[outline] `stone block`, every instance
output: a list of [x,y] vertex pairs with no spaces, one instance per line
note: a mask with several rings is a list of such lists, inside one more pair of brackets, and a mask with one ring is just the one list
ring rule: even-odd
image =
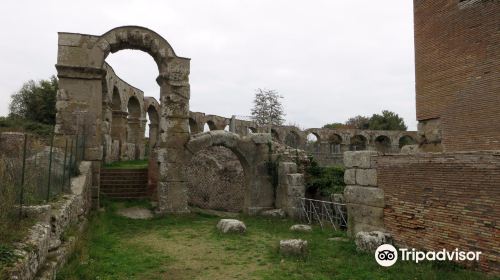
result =
[[301,256],[307,254],[308,248],[308,243],[306,240],[296,239],[292,239],[288,240],[281,240],[280,243],[280,252],[285,255],[292,255]]
[[351,236],[355,236],[356,233],[360,231],[367,231],[382,230],[384,229],[383,212],[383,208],[356,204],[347,204],[348,220],[348,232]]
[[356,183],[357,185],[370,186],[377,186],[377,170],[375,169],[357,169],[356,172]]
[[346,168],[371,168],[371,157],[378,154],[378,152],[374,151],[346,151],[348,152],[344,152],[344,163]]
[[234,219],[222,219],[217,223],[217,228],[220,232],[225,233],[243,233],[246,231],[246,227],[244,223],[238,220]]
[[303,174],[297,173],[295,174],[288,174],[286,178],[287,178],[287,184],[290,186],[300,186],[304,185],[304,178]]
[[312,227],[308,225],[300,224],[295,224],[297,225],[293,225],[290,227],[290,231],[299,232],[310,232],[312,231]]
[[288,174],[297,173],[297,167],[296,163],[290,162],[283,162],[279,164],[280,173],[283,174]]
[[384,192],[382,189],[374,187],[367,187],[352,185],[345,187],[344,192],[344,196],[347,203],[352,204],[356,204],[377,207],[381,207],[381,208],[385,207],[384,196]]
[[380,245],[387,244],[392,244],[392,237],[390,234],[380,231],[373,231],[369,232],[361,231],[355,234],[355,243],[357,247],[357,250],[362,251],[374,253]]
[[285,212],[281,209],[273,209],[269,210],[263,211],[259,214],[266,217],[279,218],[283,218],[286,216]]
[[356,184],[356,169],[346,169],[344,173],[344,183],[347,185],[352,185]]

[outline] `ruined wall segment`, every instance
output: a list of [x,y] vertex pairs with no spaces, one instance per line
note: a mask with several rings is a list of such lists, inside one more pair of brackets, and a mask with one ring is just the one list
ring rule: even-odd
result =
[[481,251],[480,265],[483,270],[500,272],[500,210],[500,153],[476,152],[462,153],[418,153],[413,156],[397,155],[376,157],[378,185],[385,195],[384,224],[387,231],[392,234],[396,243],[401,246],[426,250],[458,249],[462,250]]
[[500,117],[500,34],[497,27],[500,20],[500,3],[494,0],[414,0],[415,59],[416,67],[416,92],[417,118],[420,123],[419,130],[424,149],[428,147],[432,151],[452,151],[493,150],[500,149],[500,130],[497,124]]

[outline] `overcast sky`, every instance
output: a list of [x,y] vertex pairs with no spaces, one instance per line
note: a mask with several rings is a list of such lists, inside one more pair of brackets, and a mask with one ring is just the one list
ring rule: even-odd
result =
[[[413,24],[412,0],[387,0],[383,1],[353,0],[317,0],[303,1],[281,0],[248,0],[110,1],[28,1],[18,0],[3,3],[0,18],[3,36],[0,42],[0,94],[3,101],[0,105],[0,115],[7,115],[11,95],[27,80],[47,78],[56,72],[55,67],[57,52],[57,31],[100,35],[115,27],[123,25],[140,25],[156,31],[170,43],[178,55],[191,58],[191,110],[226,116],[237,115],[249,115],[255,88],[275,89],[283,95],[287,123],[294,123],[303,128],[318,127],[330,122],[343,122],[353,115],[370,115],[388,109],[401,115],[411,130],[416,130],[415,110]],[[159,97],[159,88],[155,81],[158,74],[153,58],[143,52],[126,50],[108,56],[107,60],[121,78],[144,91],[145,95]]]

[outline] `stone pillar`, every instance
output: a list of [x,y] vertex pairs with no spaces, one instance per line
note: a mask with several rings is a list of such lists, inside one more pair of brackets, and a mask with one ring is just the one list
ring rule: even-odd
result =
[[348,235],[354,237],[359,231],[384,231],[383,210],[385,206],[383,190],[377,187],[377,172],[373,158],[379,153],[372,151],[358,151],[354,152],[344,152],[344,159],[345,169],[344,179],[346,186],[344,192],[344,196],[347,204],[348,226]]
[[[111,137],[113,141],[112,152],[113,156],[113,160],[119,160],[123,159],[125,153],[127,140],[127,123],[128,123],[127,119],[128,113],[126,112],[113,110],[112,115],[112,120]],[[116,147],[116,141],[118,142],[118,147]]]
[[60,64],[61,60],[61,53],[59,53],[56,68],[58,73],[59,83],[59,89],[57,95],[56,106],[57,112],[56,116],[55,135],[55,146],[64,148],[66,139],[75,139],[77,134],[84,134],[85,140],[85,156],[84,160],[92,161],[92,186],[91,191],[95,208],[99,205],[98,195],[99,191],[100,167],[103,155],[102,120],[102,80],[105,76],[105,71],[99,68],[85,67],[77,67]]
[[185,149],[185,145],[189,140],[190,136],[189,131],[189,106],[190,90],[188,78],[189,72],[189,60],[181,58],[173,58],[169,61],[168,68],[168,72],[159,74],[157,81],[160,86],[161,105],[160,122],[160,148],[158,152],[159,172],[158,195],[158,209],[160,213],[184,213],[189,212],[187,205],[187,182],[184,172],[188,157]]
[[127,139],[128,149],[127,153],[129,160],[135,160],[139,158],[138,156],[139,152],[138,147],[138,143],[140,140],[141,126],[141,122],[139,118],[129,116],[128,121],[128,128]]
[[145,129],[147,124],[147,120],[145,119],[141,119],[140,128],[140,132],[137,139],[138,139],[137,143],[138,155],[138,159],[143,160],[145,156]]
[[150,154],[154,149],[157,144],[158,139],[158,123],[150,123],[149,126],[149,150]]
[[294,218],[298,218],[300,214],[301,209],[300,198],[305,198],[305,192],[304,175],[298,172],[296,163],[290,162],[280,162],[278,169],[279,184],[276,193],[276,207],[282,209],[289,217]]

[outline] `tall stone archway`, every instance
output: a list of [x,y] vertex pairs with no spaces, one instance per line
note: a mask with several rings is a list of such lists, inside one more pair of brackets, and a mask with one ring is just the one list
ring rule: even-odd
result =
[[[70,33],[59,33],[58,48],[57,69],[59,80],[59,90],[57,98],[57,112],[55,133],[59,136],[75,135],[79,130],[75,125],[75,111],[85,115],[89,123],[85,124],[91,132],[86,137],[85,159],[93,162],[93,171],[95,178],[99,178],[100,166],[103,156],[101,127],[103,118],[102,113],[102,95],[103,87],[102,80],[106,73],[104,66],[105,59],[109,54],[125,49],[136,49],[149,53],[158,66],[159,74],[156,80],[160,87],[161,105],[159,127],[159,147],[158,156],[159,172],[158,199],[160,212],[188,212],[185,179],[182,167],[186,161],[184,146],[189,139],[189,104],[190,92],[189,79],[190,59],[178,57],[168,42],[158,34],[146,28],[137,26],[123,26],[111,30],[99,36]],[[58,137],[59,146],[63,146],[63,137]],[[96,179],[93,185],[97,189],[100,183]]]

